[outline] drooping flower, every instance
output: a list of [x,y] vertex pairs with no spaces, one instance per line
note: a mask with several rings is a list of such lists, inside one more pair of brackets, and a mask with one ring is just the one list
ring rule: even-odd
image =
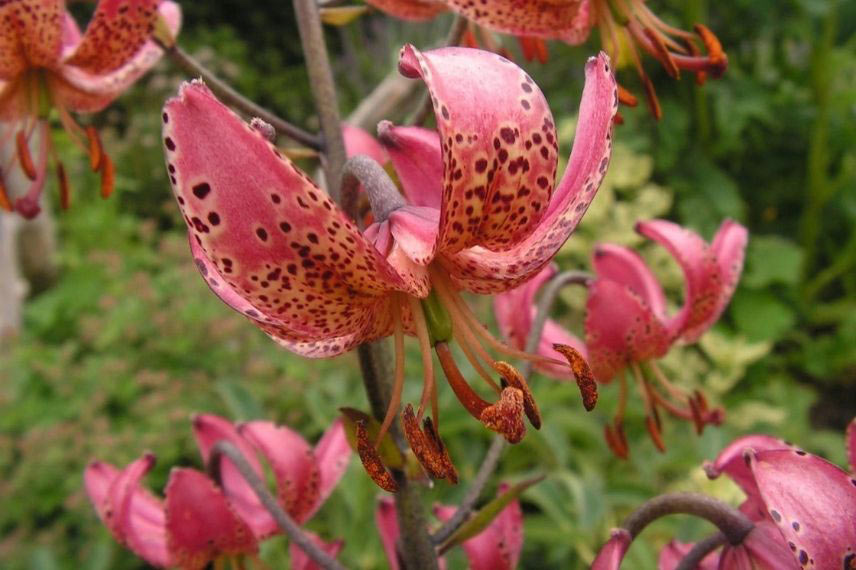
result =
[[[154,455],[147,453],[121,470],[108,463],[93,461],[85,471],[86,490],[99,516],[116,540],[154,566],[198,569],[223,556],[245,555],[254,558],[258,550],[258,543],[279,531],[276,523],[228,458],[221,459],[221,482],[217,484],[201,472],[191,468],[172,468],[163,502],[140,485],[141,478],[155,465]],[[204,414],[194,418],[194,433],[204,460],[208,462],[212,446],[219,440],[229,441],[239,449],[258,475],[263,478],[264,472],[257,454],[261,453],[274,472],[280,505],[299,523],[305,523],[321,506],[344,473],[350,454],[341,421],[335,421],[313,450],[296,431],[265,421],[253,421],[237,426],[218,416]],[[341,540],[327,544],[313,535],[313,540],[334,557],[342,547]],[[292,544],[292,557],[302,561],[302,551]]]
[[[405,434],[425,466],[444,451],[438,435],[436,403],[420,429],[427,403],[436,402],[431,348],[435,351],[456,396],[473,416],[514,442],[524,434],[523,413],[537,426],[538,411],[522,376],[509,364],[494,359],[483,345],[510,356],[539,359],[510,349],[495,339],[477,319],[460,296],[461,291],[490,294],[506,290],[535,276],[569,236],[591,201],[606,170],[611,148],[611,125],[617,102],[615,83],[605,54],[588,61],[579,125],[566,175],[553,192],[557,162],[555,128],[546,101],[530,77],[508,60],[494,54],[458,47],[421,53],[411,46],[403,47],[399,67],[405,76],[423,79],[429,88],[438,122],[438,132],[381,123],[380,139],[397,171],[404,195],[371,195],[375,221],[363,234],[314,184],[271,145],[228,110],[199,82],[184,85],[179,97],[168,102],[163,113],[167,166],[179,206],[190,230],[190,246],[199,269],[214,292],[286,348],[301,355],[318,358],[338,355],[361,343],[391,335],[395,337],[396,358],[395,389],[383,431],[397,415],[403,381],[404,334],[417,336],[423,354],[424,390],[417,412],[405,410]],[[459,372],[449,347],[453,339],[500,399],[492,404],[478,395]],[[434,477],[452,477],[453,469],[445,459],[443,468],[427,468]],[[592,382],[584,385],[585,405],[591,408],[596,395]],[[503,387],[496,384],[484,365],[503,377]]]
[[[51,141],[49,120],[53,109],[72,140],[88,152],[92,170],[100,173],[102,181],[101,192],[105,198],[113,191],[114,168],[93,127],[82,128],[72,116],[71,112],[94,113],[104,108],[157,62],[163,52],[151,39],[156,24],[162,25],[174,38],[180,25],[180,9],[176,3],[158,0],[100,0],[85,33],[81,34],[73,17],[66,11],[64,0],[9,0],[0,4],[0,120],[10,124],[0,142],[16,146],[15,162],[0,167],[0,206],[12,206],[24,217],[36,216],[40,209],[39,201],[49,161],[54,164],[60,189],[60,203],[64,208],[70,204],[69,187],[63,164],[59,160]],[[29,191],[14,202],[3,200],[3,173],[17,166],[33,181]],[[37,156],[32,157],[28,141],[37,132],[39,139]]]
[[[667,313],[666,297],[660,284],[639,255],[630,248],[609,244],[596,246],[592,262],[597,277],[589,286],[585,323],[585,350],[596,379],[601,383],[608,383],[617,377],[619,381],[620,399],[614,422],[605,428],[606,440],[618,457],[627,457],[628,450],[623,430],[623,416],[628,392],[625,371],[630,372],[645,403],[648,429],[656,445],[662,450],[664,446],[660,434],[660,408],[676,417],[693,421],[699,433],[707,423],[719,423],[723,417],[720,409],[709,409],[701,392],[688,393],[670,381],[657,363],[677,341],[694,342],[718,319],[732,295],[740,276],[748,234],[743,226],[731,220],[724,221],[710,245],[695,233],[669,221],[655,220],[637,224],[637,231],[663,245],[679,263],[684,275],[685,289],[683,306],[672,316]],[[529,334],[537,289],[532,281],[517,290],[498,296],[495,303],[497,317],[506,336],[518,347]],[[549,322],[539,352],[546,356],[553,356],[551,341],[579,346],[579,341]],[[536,280],[544,283],[555,271],[547,267]],[[555,376],[563,371],[545,370]]]
[[[469,570],[512,570],[517,567],[523,544],[523,516],[519,500],[515,499],[505,506],[484,530],[461,544],[469,563]],[[400,534],[394,503],[390,497],[384,497],[379,500],[375,515],[376,523],[391,570],[399,570],[400,566],[397,553],[397,542]],[[440,521],[447,522],[456,511],[456,507],[440,505],[434,507],[434,513]],[[441,570],[447,567],[445,560],[441,557],[438,562]],[[502,484],[498,491],[501,495],[508,487]]]

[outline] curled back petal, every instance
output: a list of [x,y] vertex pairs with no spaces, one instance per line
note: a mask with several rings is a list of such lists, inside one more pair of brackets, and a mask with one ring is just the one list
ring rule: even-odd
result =
[[626,529],[616,528],[611,531],[611,536],[609,540],[601,549],[592,564],[591,570],[619,570],[623,559],[632,541],[632,537]]
[[215,483],[199,471],[187,468],[172,468],[165,492],[167,540],[172,565],[187,570],[202,570],[209,562],[222,555],[255,554],[259,548],[251,529],[238,515]]
[[593,24],[588,0],[484,0],[480,2],[474,2],[470,0],[447,0],[450,7],[480,25],[492,30],[518,36],[530,36],[561,40],[573,45],[580,44],[586,40]]
[[659,320],[664,323],[666,319],[666,299],[662,288],[659,282],[639,255],[635,251],[625,247],[612,244],[598,244],[595,249],[592,261],[593,266],[598,278],[607,279],[620,283],[628,287],[645,302]]
[[674,338],[682,337],[689,342],[696,340],[713,322],[711,317],[717,313],[723,288],[723,280],[715,253],[698,234],[668,220],[653,220],[637,223],[636,228],[639,233],[656,241],[668,250],[682,268],[685,281],[685,295],[684,304],[677,314],[667,321],[667,327]]
[[330,495],[341,479],[347,469],[351,457],[352,451],[347,439],[343,422],[340,418],[335,420],[315,446],[314,451],[315,458],[317,462],[320,475],[319,497],[316,503],[307,515],[307,519],[313,516]]
[[[64,65],[53,75],[48,78],[53,98],[58,105],[77,112],[95,112],[104,108],[157,63],[163,54],[162,49],[149,39],[119,67],[111,71],[98,73],[72,65]],[[173,37],[177,35],[181,26],[181,10],[176,2],[162,1],[158,8],[158,13]]]
[[707,321],[702,322],[697,325],[698,331],[692,329],[684,333],[684,337],[691,339],[701,334],[716,322],[728,304],[737,286],[743,267],[745,255],[745,250],[748,240],[748,232],[746,228],[733,220],[727,219],[722,223],[711,244],[711,248],[715,256],[719,267],[722,284],[717,301],[716,308]]
[[90,73],[98,75],[114,71],[130,61],[150,37],[157,19],[160,0],[100,0],[94,13],[76,49],[65,61],[65,65],[72,65]]
[[[294,541],[289,544],[290,570],[321,570],[321,567],[310,558]],[[316,534],[310,531],[303,530],[304,534],[324,552],[334,558],[339,554],[344,546],[343,540],[336,540],[328,543],[323,540]]]
[[586,306],[585,331],[590,364],[598,381],[605,382],[610,380],[630,361],[642,361],[650,358],[663,356],[671,345],[667,331],[644,301],[627,287],[613,281],[599,279],[591,286]]
[[596,57],[590,58],[586,65],[586,81],[580,106],[579,119],[573,147],[565,173],[551,199],[545,215],[532,234],[507,251],[490,251],[482,247],[475,247],[444,257],[443,262],[455,282],[460,288],[479,293],[495,293],[510,289],[530,278],[552,259],[574,230],[594,197],[607,168],[612,147],[612,120],[618,106],[617,89],[608,56],[603,53]]
[[[255,493],[230,460],[223,456],[220,466],[220,479],[225,494],[238,514],[252,528],[255,537],[261,539],[275,533],[278,528],[274,519],[263,506]],[[257,475],[263,476],[264,472],[253,447],[239,432],[235,425],[224,418],[211,414],[200,414],[193,417],[193,433],[204,462],[209,463],[212,447],[220,440],[228,441],[242,453]]]
[[300,434],[284,426],[280,426],[268,421],[252,421],[240,426],[240,434],[261,452],[271,466],[277,485],[278,497],[285,510],[299,523],[303,523],[318,501],[320,474],[312,449]]
[[[482,532],[464,542],[462,546],[466,554],[471,570],[513,570],[517,565],[523,545],[523,516],[519,501],[515,499],[506,506]],[[499,491],[500,495],[507,489],[508,485],[501,485]]]
[[542,285],[548,281],[555,275],[557,270],[554,263],[545,267],[531,279],[518,287],[494,296],[494,312],[500,332],[509,343],[519,349],[524,349],[530,332],[535,314],[536,297]]
[[440,1],[432,0],[367,0],[367,3],[384,12],[399,19],[415,21],[422,21],[431,19],[438,14],[447,10],[445,3]]
[[11,80],[28,69],[40,67],[51,69],[58,67],[62,47],[63,27],[65,15],[63,0],[8,0],[0,4],[0,80]]
[[439,219],[439,211],[433,208],[425,207],[405,206],[391,213],[389,217],[390,232],[395,239],[396,244],[401,248],[410,260],[417,265],[426,266],[433,260],[437,241],[437,226]]
[[388,161],[388,157],[384,149],[373,136],[361,128],[351,125],[343,124],[342,131],[347,156],[350,157],[357,155],[366,155],[382,165]]
[[[691,551],[694,546],[692,543],[685,543],[675,540],[671,540],[660,552],[658,560],[658,570],[675,570],[686,555]],[[717,570],[719,567],[719,552],[713,551],[706,556],[697,567],[697,570]]]
[[388,121],[381,121],[378,126],[378,137],[389,156],[401,184],[402,190],[409,204],[415,206],[425,206],[440,210],[441,200],[443,189],[443,164],[440,140],[436,131],[413,126],[396,126]]
[[119,470],[111,464],[98,461],[93,461],[87,465],[84,474],[84,483],[87,494],[100,519],[106,524],[107,517],[113,514],[108,515],[108,498],[110,486],[119,474]]
[[552,116],[541,91],[524,71],[503,57],[489,52],[464,48],[445,48],[422,53],[406,44],[400,52],[399,70],[404,76],[422,79],[428,87],[437,121],[443,161],[443,187],[438,246],[440,253],[453,253],[475,245],[498,251],[509,249],[532,232],[545,212],[552,192],[557,165],[557,144]]
[[168,169],[179,206],[189,227],[198,263],[220,285],[212,290],[232,307],[240,296],[242,311],[270,334],[283,340],[284,345],[309,356],[325,356],[341,352],[388,329],[389,322],[373,312],[391,290],[408,290],[405,282],[328,197],[263,138],[218,101],[200,81],[184,85],[178,97],[168,102],[164,110],[164,139]]
[[[546,319],[536,353],[545,357],[562,360],[564,356],[553,348],[556,345],[570,346],[584,358],[588,358],[588,351],[583,341],[568,331],[552,319]],[[552,378],[562,380],[575,380],[574,375],[568,370],[567,366],[539,362],[534,365],[534,369],[543,374]]]
[[797,449],[759,451],[749,454],[750,466],[770,518],[776,525],[788,544],[793,544],[792,553],[801,567],[826,568],[848,568],[856,558],[856,480],[838,467],[821,458]]
[[748,568],[752,570],[756,568],[775,570],[801,570],[782,534],[771,521],[762,521],[757,523],[744,540],[742,546],[748,553],[753,565]]

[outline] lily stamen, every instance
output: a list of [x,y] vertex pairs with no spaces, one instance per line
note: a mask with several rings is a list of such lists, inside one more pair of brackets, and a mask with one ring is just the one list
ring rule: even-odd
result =
[[394,357],[395,361],[394,368],[394,378],[392,391],[386,414],[382,423],[374,444],[376,449],[379,447],[382,440],[398,413],[401,402],[404,380],[404,363],[405,359],[404,336],[400,306],[397,298],[390,303],[394,328]]

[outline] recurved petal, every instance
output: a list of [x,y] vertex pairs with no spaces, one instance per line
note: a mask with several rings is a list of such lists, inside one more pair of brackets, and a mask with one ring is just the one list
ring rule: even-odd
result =
[[749,496],[758,496],[758,491],[754,477],[745,458],[745,453],[750,450],[759,451],[782,449],[789,449],[788,445],[782,440],[771,436],[758,434],[739,437],[722,450],[713,462],[705,462],[704,467],[705,472],[709,478],[714,479],[725,473],[730,478]]
[[389,565],[391,570],[399,570],[401,566],[399,562],[396,545],[399,535],[399,529],[394,501],[391,497],[384,496],[379,499],[375,513],[375,523],[378,530]]
[[838,467],[821,458],[796,449],[762,451],[749,454],[750,466],[771,520],[775,523],[789,545],[793,543],[792,553],[801,567],[826,568],[849,568],[856,559],[856,480]]
[[113,482],[119,474],[119,470],[111,464],[95,460],[88,464],[84,472],[84,483],[87,494],[100,519],[106,524],[106,520],[108,516],[108,507],[107,502],[109,490]]
[[399,69],[404,76],[423,79],[429,90],[437,121],[443,161],[443,187],[438,248],[442,253],[453,253],[475,245],[498,251],[507,250],[531,233],[545,212],[551,196],[557,165],[557,144],[552,116],[541,91],[524,71],[505,58],[489,52],[464,48],[444,48],[423,53],[406,44],[400,52]]
[[[48,78],[53,96],[56,102],[64,107],[77,112],[95,112],[104,108],[148,71],[163,56],[163,50],[152,41],[148,40],[118,68],[102,73],[95,73],[83,68],[72,65],[63,65],[56,74]],[[181,26],[181,11],[177,3],[162,0],[157,11],[173,36],[177,35]]]
[[[230,460],[222,457],[220,467],[221,482],[225,493],[235,510],[250,527],[257,538],[261,539],[275,533],[278,528],[273,518],[263,506],[255,493]],[[222,439],[231,443],[242,453],[257,475],[263,477],[264,473],[253,446],[238,430],[235,425],[223,418],[212,414],[198,414],[193,419],[193,433],[204,462],[208,463],[213,445]]]
[[542,285],[551,279],[557,271],[555,263],[545,267],[531,279],[518,287],[494,296],[494,310],[498,326],[505,339],[518,349],[524,349],[536,311],[535,305],[537,295]]
[[[232,306],[237,295],[254,308],[243,310],[269,333],[283,339],[286,346],[314,357],[341,353],[375,333],[387,331],[389,323],[370,313],[390,290],[411,290],[331,200],[260,135],[219,102],[201,82],[184,84],[179,97],[168,102],[164,111],[164,138],[168,168],[176,196],[197,247],[207,261],[202,264],[221,286],[213,290]],[[230,293],[221,294],[225,282]]]
[[599,279],[590,287],[586,308],[585,331],[590,365],[598,381],[607,382],[630,361],[643,361],[653,357],[664,356],[670,345],[670,339],[667,331],[644,301],[627,287],[611,280]]
[[405,206],[391,213],[388,218],[391,233],[396,243],[413,263],[426,267],[433,260],[436,248],[439,217],[439,210],[428,207]]
[[59,64],[59,59],[62,47],[63,27],[65,15],[63,0],[8,0],[0,4],[0,80],[10,80],[30,68],[43,67],[54,70]]
[[363,129],[352,125],[343,124],[342,130],[347,156],[350,157],[357,155],[366,155],[382,165],[389,161],[385,151],[375,138]]
[[[584,343],[552,319],[546,319],[537,350],[537,354],[562,361],[566,358],[552,347],[556,345],[570,346],[587,359],[588,351]],[[574,376],[567,366],[551,364],[537,363],[533,367],[541,373],[558,380],[575,380]]]
[[474,247],[446,257],[444,263],[458,287],[477,293],[495,293],[505,291],[530,278],[549,262],[574,230],[594,197],[607,168],[612,147],[612,120],[618,105],[617,89],[608,56],[603,53],[590,59],[586,65],[586,81],[580,106],[578,125],[569,162],[561,182],[551,198],[546,214],[532,234],[509,250],[501,252]]
[[388,154],[401,184],[403,192],[409,204],[416,206],[425,206],[440,210],[441,200],[443,189],[443,164],[440,140],[436,131],[419,127],[397,126],[388,121],[381,121],[378,126],[378,139]]
[[287,512],[300,524],[306,521],[310,512],[319,501],[320,472],[312,449],[300,434],[284,426],[279,426],[269,421],[252,421],[240,426],[240,434],[244,437],[264,455],[272,469],[276,480],[279,501]]
[[[308,555],[295,543],[291,542],[289,546],[290,570],[321,570],[320,566],[310,559]],[[303,529],[303,533],[309,537],[322,551],[334,558],[339,554],[344,546],[344,541],[340,540],[336,540],[329,543],[325,542],[316,534]]]
[[713,240],[711,248],[716,258],[722,280],[721,287],[717,301],[716,309],[706,321],[698,324],[698,331],[692,330],[685,333],[685,337],[699,336],[717,321],[729,302],[736,288],[743,269],[745,250],[748,240],[748,230],[740,224],[732,220],[728,219],[722,223]]
[[638,253],[628,248],[612,244],[598,244],[595,249],[592,261],[596,273],[599,278],[608,279],[625,285],[644,301],[661,322],[666,322],[666,301],[664,293],[660,284]]
[[314,451],[320,474],[319,498],[312,510],[308,514],[307,519],[311,517],[326,500],[338,484],[347,469],[352,453],[351,448],[347,440],[343,422],[340,418],[335,420],[315,446]]
[[[747,551],[753,563],[749,570],[801,570],[782,534],[773,522],[765,521],[757,522],[744,541],[743,546]],[[847,568],[846,564],[843,568]]]
[[447,10],[445,3],[433,0],[367,0],[367,3],[384,12],[399,19],[417,21],[421,21],[430,19]]
[[620,528],[616,528],[611,531],[611,536],[609,540],[601,549],[592,564],[591,570],[619,570],[623,559],[632,542],[632,538],[627,530]]
[[149,39],[158,16],[158,5],[161,0],[100,0],[76,50],[65,60],[65,64],[75,66],[89,73],[98,75],[115,71],[127,63]]
[[204,473],[188,468],[173,468],[165,492],[167,542],[171,558],[171,564],[186,570],[202,570],[209,562],[222,555],[255,554],[259,548],[251,529],[238,515],[226,499],[222,491]]
[[[468,559],[470,570],[513,570],[518,564],[523,543],[523,515],[519,502],[516,498],[504,508],[489,525],[481,533],[466,541],[462,545]],[[499,491],[500,495],[507,489],[508,485],[501,485]]]
[[520,0],[484,0],[480,2],[473,2],[469,0],[447,0],[453,10],[462,14],[476,23],[489,29],[517,36],[532,36],[551,39],[558,39],[574,45],[581,43],[586,40],[593,24],[588,0],[529,0],[521,2]]
[[[680,562],[692,549],[695,545],[692,543],[683,543],[676,540],[671,540],[660,552],[658,563],[658,570],[675,570]],[[719,567],[719,553],[715,551],[711,551],[701,562],[697,567],[697,570],[717,570]]]

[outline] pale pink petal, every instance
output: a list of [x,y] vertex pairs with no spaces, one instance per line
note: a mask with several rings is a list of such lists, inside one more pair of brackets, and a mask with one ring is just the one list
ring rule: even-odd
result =
[[[504,508],[482,532],[464,542],[462,546],[468,559],[470,570],[513,570],[517,566],[522,548],[523,540],[523,517],[519,502],[516,498]],[[507,485],[502,485],[499,490],[500,494],[507,489]]]
[[[289,546],[290,570],[322,570],[321,567],[311,560],[307,554],[295,543],[291,542]],[[344,540],[336,540],[329,543],[322,540],[319,536],[312,532],[304,530],[304,534],[308,536],[322,551],[334,558],[339,554],[344,546]]]
[[336,419],[315,446],[314,451],[320,474],[319,499],[309,513],[307,519],[312,517],[327,499],[339,482],[347,469],[351,456],[351,448],[347,440],[344,425],[341,419]]
[[495,316],[501,333],[505,339],[518,349],[524,349],[536,311],[535,307],[539,290],[547,282],[556,274],[557,268],[554,263],[546,266],[530,280],[515,288],[495,296],[494,301]]
[[650,358],[664,356],[670,345],[670,339],[666,330],[644,301],[625,286],[610,280],[599,279],[591,285],[586,307],[587,311],[585,322],[586,344],[588,348],[589,362],[598,381],[607,383],[630,361],[643,361]]
[[220,296],[229,304],[237,294],[255,308],[243,311],[271,335],[282,339],[282,344],[307,356],[327,356],[344,352],[357,344],[389,332],[389,319],[377,319],[386,294],[392,290],[410,291],[406,284],[331,200],[260,135],[219,102],[202,83],[184,84],[179,97],[167,102],[164,114],[164,137],[168,168],[176,196],[192,237],[204,255],[209,278],[214,278],[221,285],[213,290],[218,294],[227,287],[230,294]]
[[113,515],[108,512],[108,500],[109,490],[112,484],[119,474],[119,470],[111,464],[95,460],[88,464],[84,472],[84,483],[87,494],[100,519],[106,524],[107,517]]
[[278,497],[281,504],[296,521],[301,524],[307,520],[310,510],[318,503],[320,474],[312,449],[300,434],[284,426],[279,426],[269,421],[253,421],[240,425],[240,434],[264,455],[272,469],[277,483]]
[[823,459],[800,450],[788,449],[762,451],[748,454],[751,469],[770,518],[777,526],[789,546],[793,543],[792,554],[802,567],[831,569],[849,568],[856,559],[856,480],[838,467]]
[[[390,214],[390,218],[379,223],[375,222],[365,230],[364,236],[385,259],[407,285],[413,295],[422,299],[428,295],[432,287],[427,269],[424,265],[417,264],[393,234],[393,223]],[[429,221],[405,214],[405,224],[411,218],[414,223],[410,224],[417,230],[414,235],[398,224],[397,232],[404,240],[414,257],[421,259],[423,255],[427,255],[427,246],[425,232],[431,230],[426,228]],[[385,314],[374,312],[377,317]],[[404,208],[410,209],[413,207],[405,206]],[[436,224],[434,232],[436,236]]]
[[854,418],[847,427],[846,434],[846,444],[850,469],[851,473],[856,474],[856,418]]
[[184,570],[202,570],[209,562],[222,555],[255,554],[259,548],[251,529],[238,515],[226,499],[219,487],[201,472],[186,468],[172,468],[165,493],[167,540],[172,565],[180,567]]
[[459,288],[478,293],[498,293],[514,287],[530,278],[548,263],[572,233],[594,197],[607,168],[612,147],[612,125],[618,102],[616,84],[607,55],[602,53],[597,57],[591,58],[586,65],[586,81],[580,106],[578,124],[570,159],[563,178],[551,199],[544,218],[531,235],[506,252],[494,252],[481,247],[474,247],[446,257],[444,264]]
[[754,565],[750,568],[761,570],[801,570],[782,534],[773,522],[765,521],[757,522],[755,527],[744,540],[743,547],[747,550]]
[[580,44],[586,40],[594,23],[591,13],[589,0],[566,0],[562,1],[550,0],[483,0],[476,2],[469,0],[446,0],[450,7],[481,26],[492,30],[517,36],[529,36],[561,40],[573,45]]
[[384,12],[399,19],[415,21],[422,21],[431,19],[438,14],[447,10],[445,3],[437,0],[367,0],[367,3]]
[[81,39],[82,35],[78,25],[75,19],[67,10],[64,15],[62,31],[62,56],[63,58],[77,47]]
[[439,210],[433,208],[412,206],[405,206],[392,212],[389,216],[389,225],[391,233],[397,244],[414,263],[418,265],[427,266],[433,259],[435,252],[439,219]]
[[508,60],[493,53],[465,48],[444,48],[423,53],[406,44],[400,52],[399,71],[407,77],[423,79],[430,92],[439,131],[444,169],[438,248],[440,252],[451,254],[477,244],[494,251],[508,250],[532,232],[546,211],[552,191],[557,167],[557,144],[552,116],[541,91],[524,71]]
[[388,157],[385,151],[378,141],[370,134],[361,128],[343,123],[342,130],[347,156],[352,157],[358,155],[365,155],[375,160],[378,164],[383,165],[388,161]]
[[65,15],[63,0],[14,0],[0,3],[0,80],[11,80],[31,68],[40,68],[55,69],[58,65],[62,47],[63,27]]
[[743,267],[746,247],[748,240],[748,232],[746,228],[735,221],[727,219],[722,223],[713,240],[711,247],[718,264],[722,281],[715,311],[711,314],[707,321],[702,322],[697,325],[698,331],[690,330],[684,334],[685,338],[692,338],[701,334],[717,321],[729,302],[737,286]]
[[772,569],[764,569],[756,567],[749,552],[743,544],[733,547],[725,546],[721,555],[719,565],[719,570],[774,570]]
[[[671,540],[660,552],[658,563],[658,570],[675,570],[680,562],[692,549],[695,545],[691,543],[683,543],[676,540]],[[697,570],[717,570],[719,567],[719,560],[720,556],[718,552],[712,551],[702,560],[700,565],[696,566]]]
[[385,496],[379,499],[375,512],[375,523],[378,530],[385,553],[389,564],[390,570],[400,570],[401,566],[398,559],[396,544],[399,536],[399,529],[394,501],[391,497]]
[[592,261],[593,266],[598,278],[611,280],[627,286],[647,304],[657,318],[664,323],[666,319],[666,300],[662,287],[638,253],[628,248],[612,244],[600,244],[596,246]]
[[[234,508],[241,517],[252,529],[255,536],[259,539],[272,535],[279,529],[276,522],[263,506],[255,493],[231,461],[224,457],[220,463],[222,485],[225,493]],[[210,414],[200,414],[193,417],[193,433],[204,462],[208,463],[213,445],[221,440],[229,441],[242,453],[257,475],[264,477],[264,471],[253,446],[239,432],[235,425],[223,418]]]
[[425,206],[439,210],[441,206],[443,175],[443,164],[440,140],[437,132],[419,127],[396,126],[388,121],[381,121],[378,126],[378,134],[379,140],[386,150],[398,176],[404,194],[409,204],[416,206]]
[[[587,359],[588,355],[588,350],[582,340],[575,336],[551,319],[546,319],[537,350],[537,354],[562,361],[567,361],[563,355],[552,348],[556,344],[570,346]],[[558,380],[575,380],[576,378],[566,365],[536,363],[533,368],[541,373]]]
[[632,542],[632,538],[627,530],[620,528],[611,530],[611,537],[607,543],[602,547],[592,564],[591,570],[619,570],[623,559]]
[[[155,65],[163,55],[162,49],[149,39],[123,65],[109,72],[97,73],[72,65],[64,65],[53,75],[48,78],[54,101],[65,108],[79,112],[95,112],[104,108],[128,88]],[[176,2],[162,1],[158,9],[160,16],[173,36],[178,34],[181,24],[181,10]]]

